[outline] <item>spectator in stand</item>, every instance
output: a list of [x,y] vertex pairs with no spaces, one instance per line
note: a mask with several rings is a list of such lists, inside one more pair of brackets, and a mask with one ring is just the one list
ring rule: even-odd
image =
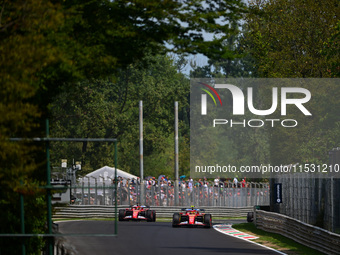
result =
[[204,185],[203,185],[205,189],[205,191],[208,191],[208,187],[209,183],[206,179],[204,182]]
[[163,187],[165,183],[165,181],[164,177],[161,177],[159,185],[161,187]]
[[214,180],[214,187],[218,187],[220,182],[220,178],[218,177],[217,176]]
[[155,177],[152,177],[151,181],[151,185],[154,186],[156,186],[156,181]]
[[186,182],[183,180],[181,184],[182,190],[185,190],[186,188]]
[[233,181],[234,187],[236,187],[237,189],[238,185],[238,181],[237,176],[235,176]]
[[191,193],[193,189],[193,179],[189,179],[188,186],[188,187],[190,191]]
[[243,178],[241,182],[241,184],[243,188],[247,186],[246,183],[246,178]]

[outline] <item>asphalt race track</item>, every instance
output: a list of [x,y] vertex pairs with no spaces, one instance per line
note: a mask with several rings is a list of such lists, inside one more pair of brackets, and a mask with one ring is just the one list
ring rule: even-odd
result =
[[[235,254],[239,255],[246,254],[279,254],[273,251],[240,239],[225,235],[213,229],[181,227],[183,228],[172,228],[171,222],[118,222],[118,237],[66,237],[79,254],[84,255],[110,255],[114,254],[121,255],[130,255],[134,254],[139,255],[166,255],[171,254],[182,255],[193,254],[197,255],[226,254]],[[58,223],[60,233],[86,233],[109,234],[114,233],[114,221],[67,221]]]

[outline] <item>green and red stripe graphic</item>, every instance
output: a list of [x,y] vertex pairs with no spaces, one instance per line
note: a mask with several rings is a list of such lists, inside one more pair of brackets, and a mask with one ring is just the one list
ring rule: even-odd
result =
[[[211,86],[207,84],[200,82],[198,83],[201,84],[210,89],[217,97],[222,107],[222,102],[220,97],[217,91]],[[202,88],[200,89],[202,90],[208,94],[213,100],[215,104],[216,105],[217,105],[216,101],[214,97],[211,92],[206,89]]]

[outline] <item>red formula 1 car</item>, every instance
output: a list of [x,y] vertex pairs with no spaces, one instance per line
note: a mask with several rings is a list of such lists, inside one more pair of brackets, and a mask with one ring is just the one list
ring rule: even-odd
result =
[[145,220],[149,222],[155,222],[156,220],[156,213],[153,209],[152,211],[149,206],[143,206],[135,205],[128,208],[119,210],[119,221],[138,220]]
[[204,213],[204,209],[199,209],[192,207],[189,209],[182,209],[182,212],[173,214],[172,226],[174,227],[185,226],[202,226],[208,228],[212,227],[212,218],[211,214],[208,214]]

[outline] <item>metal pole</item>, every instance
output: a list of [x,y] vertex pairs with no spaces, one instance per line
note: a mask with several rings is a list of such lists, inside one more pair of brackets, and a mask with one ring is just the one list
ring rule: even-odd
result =
[[[47,203],[48,213],[47,217],[48,229],[48,234],[52,234],[52,207],[51,194],[51,190],[49,187],[47,190]],[[51,178],[50,167],[50,157],[49,146],[49,142],[46,142],[46,148],[47,168],[47,186],[50,187],[51,185],[51,181],[50,183]],[[53,255],[53,239],[51,238],[49,238],[48,242],[49,254],[52,255]],[[50,120],[46,119],[46,137],[49,138],[49,121]]]
[[140,143],[140,183],[140,188],[141,186],[140,193],[140,203],[143,203],[144,193],[144,178],[143,159],[143,101],[140,101],[139,104],[139,125]]
[[114,144],[115,150],[115,160],[114,158],[115,171],[114,182],[115,188],[114,186],[115,192],[115,233],[117,236],[118,230],[118,222],[117,205],[118,201],[117,203],[117,163],[118,165],[117,160],[117,142],[116,140]]
[[334,186],[333,181],[334,183],[333,175],[330,179],[330,194],[331,192],[329,201],[330,203],[330,210],[331,208],[330,212],[331,216],[330,222],[328,228],[330,231],[334,232],[334,193],[333,188],[334,190]]
[[97,189],[97,178],[95,178],[95,204],[98,205]]
[[83,176],[88,179],[88,203],[86,204],[90,205],[90,177],[86,176]]
[[113,192],[114,194],[113,186],[114,180],[112,178],[108,177],[106,177],[110,180],[109,191],[111,191],[111,196],[110,200],[109,205],[113,205]]
[[104,205],[106,205],[106,195],[105,180],[103,176],[103,193]]
[[[21,233],[24,234],[25,234],[25,224],[24,217],[25,219],[24,206],[24,198],[22,193],[20,193],[20,205],[21,211],[20,209],[21,213]],[[26,254],[25,241],[23,238],[22,243],[22,254],[24,255]],[[23,185],[23,181],[21,180],[20,179],[20,184]]]
[[103,176],[99,176],[99,178],[102,178],[102,183],[103,181],[101,188],[102,188],[103,196],[103,205],[105,205],[105,180]]
[[88,177],[87,176],[88,180],[88,203],[90,206],[91,202],[90,199],[91,201],[90,187],[90,178]]
[[84,178],[82,178],[82,205],[85,205],[85,203],[84,200],[85,202],[84,197]]
[[179,199],[178,195],[179,187],[179,172],[178,155],[179,151],[178,150],[178,103],[179,102],[175,101],[175,170],[175,186],[174,188],[175,206],[178,206],[179,204]]
[[94,204],[97,205],[97,178],[96,178],[92,176],[89,177],[92,178],[95,180],[95,193],[94,197],[95,195],[95,199],[94,202],[95,200]]

